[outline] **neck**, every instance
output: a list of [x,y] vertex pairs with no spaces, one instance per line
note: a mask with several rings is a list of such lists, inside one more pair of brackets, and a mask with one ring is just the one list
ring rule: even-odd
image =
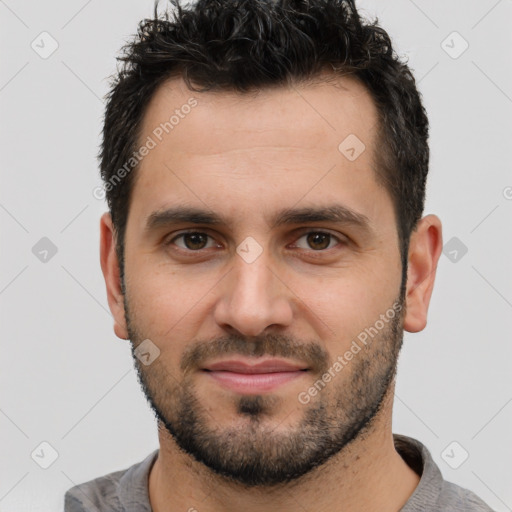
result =
[[266,512],[270,510],[278,510],[284,512],[296,512],[298,504],[305,510],[328,510],[344,512],[353,512],[364,510],[368,512],[381,511],[398,512],[411,496],[419,482],[420,478],[405,462],[395,450],[391,427],[392,398],[394,389],[392,384],[382,408],[366,431],[326,463],[292,483],[270,488],[247,488],[212,473],[208,468],[180,450],[163,426],[159,426],[160,451],[149,475],[149,495],[153,512],[197,511],[202,512],[239,512],[241,502],[245,512]]

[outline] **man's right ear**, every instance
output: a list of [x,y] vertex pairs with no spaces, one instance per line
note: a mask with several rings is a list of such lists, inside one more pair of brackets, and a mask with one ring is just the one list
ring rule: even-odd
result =
[[115,234],[110,213],[107,212],[102,215],[100,222],[100,259],[101,267],[105,281],[107,293],[108,304],[114,319],[114,331],[117,336],[122,339],[129,339],[125,316],[124,299],[121,286],[120,273],[120,268],[115,247]]

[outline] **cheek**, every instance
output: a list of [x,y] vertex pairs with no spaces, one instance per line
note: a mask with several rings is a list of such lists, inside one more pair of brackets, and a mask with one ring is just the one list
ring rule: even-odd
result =
[[336,286],[333,282],[330,287],[324,287],[320,290],[311,291],[307,294],[300,295],[301,299],[307,307],[322,323],[326,339],[333,339],[337,343],[349,343],[352,338],[371,321],[373,323],[374,317],[378,317],[381,311],[385,306],[375,289],[371,292],[359,283],[340,282]]
[[213,291],[218,278],[209,277],[205,274],[195,277],[190,273],[180,273],[169,268],[163,269],[153,265],[144,265],[134,259],[131,268],[127,268],[127,276],[131,276],[127,284],[127,290],[129,301],[130,319],[140,335],[152,339],[159,347],[162,353],[170,350],[174,352],[182,350],[187,341],[194,338],[197,329],[206,314],[205,309]]
[[[393,305],[399,294],[401,273],[399,268],[391,270],[382,258],[375,257],[374,265],[367,265],[351,269],[340,269],[338,276],[327,279],[319,278],[308,280],[299,277],[293,285],[289,285],[300,299],[299,307],[304,315],[321,328],[321,335],[330,346],[329,351],[340,352],[350,345],[351,341],[366,328],[373,325]],[[299,323],[304,319],[300,318]]]
[[[151,282],[146,281],[138,286],[134,286],[128,291],[131,328],[136,332],[136,337],[142,340],[149,339],[159,350],[158,360],[164,373],[170,373],[176,382],[181,379],[179,372],[180,357],[186,345],[187,340],[193,337],[190,325],[189,307],[187,307],[186,301],[182,300],[174,293],[168,289],[159,291],[151,286]],[[151,367],[148,367],[147,371],[151,372]]]

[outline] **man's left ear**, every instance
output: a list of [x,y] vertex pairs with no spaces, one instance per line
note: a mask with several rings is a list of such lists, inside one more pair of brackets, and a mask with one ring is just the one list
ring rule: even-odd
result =
[[442,227],[440,219],[434,215],[427,215],[419,221],[417,227],[411,235],[409,247],[406,298],[406,310],[404,318],[404,329],[409,332],[419,332],[425,328],[427,321],[427,314],[430,300],[433,289],[437,266],[442,250]]

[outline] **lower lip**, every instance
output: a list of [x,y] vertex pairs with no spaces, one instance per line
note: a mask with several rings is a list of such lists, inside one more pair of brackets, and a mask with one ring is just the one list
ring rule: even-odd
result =
[[205,371],[205,373],[214,379],[224,387],[236,392],[250,394],[260,393],[273,390],[286,383],[305,375],[307,371],[296,371],[268,373],[250,374],[239,373],[227,371]]

